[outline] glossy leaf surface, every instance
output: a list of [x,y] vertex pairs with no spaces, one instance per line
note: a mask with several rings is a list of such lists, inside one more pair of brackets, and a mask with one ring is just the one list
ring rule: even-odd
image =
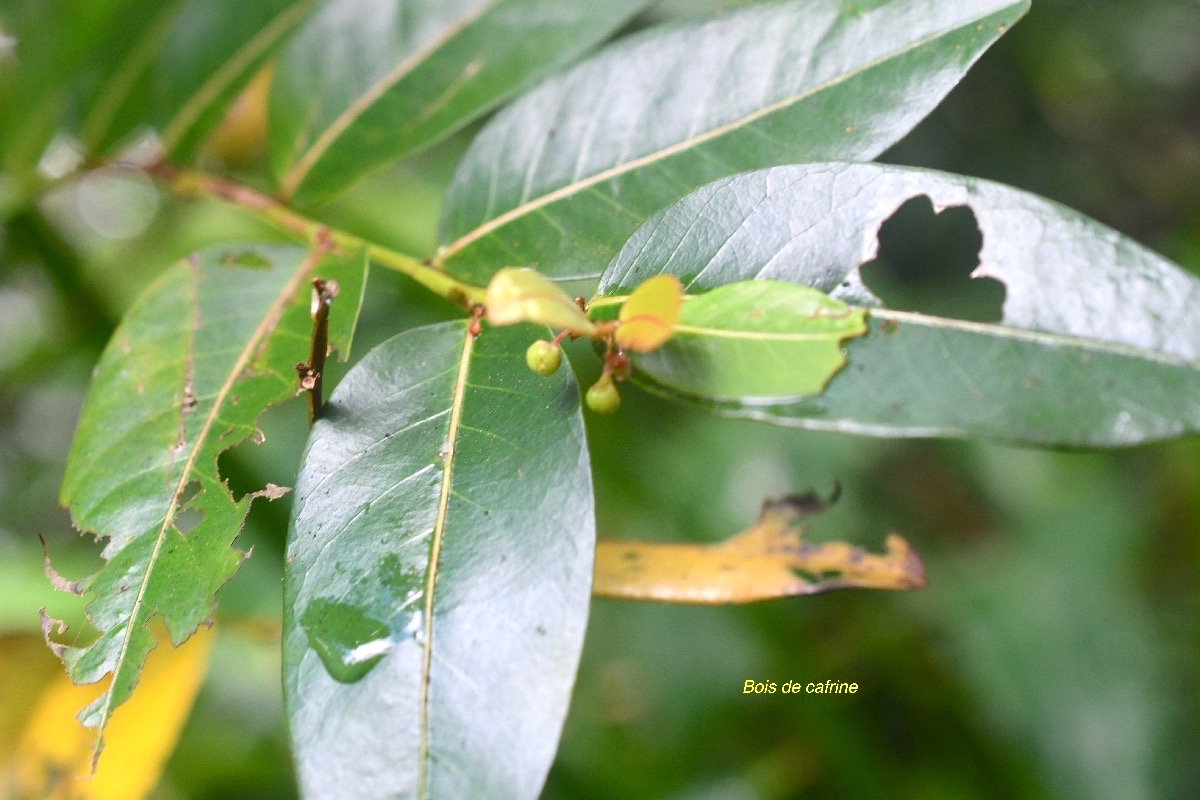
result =
[[775,281],[758,281],[730,284],[686,300],[674,337],[658,350],[634,358],[635,366],[656,382],[680,392],[711,399],[727,399],[750,403],[781,402],[819,393],[845,362],[842,341],[866,332],[863,310],[853,310],[843,303],[811,288]]
[[415,329],[377,347],[347,375],[332,396],[324,419],[314,427],[300,475],[289,542],[285,603],[285,693],[302,791],[313,797],[453,797],[536,798],[553,758],[574,681],[588,612],[595,536],[590,468],[577,389],[569,369],[543,379],[526,368],[523,353],[532,338],[528,327],[488,328],[477,339],[470,337],[466,320]]
[[[1165,438],[1200,429],[1200,279],[1114,231],[1056,203],[991,182],[916,169],[870,164],[815,164],[771,169],[715,182],[667,209],[640,229],[609,267],[601,283],[601,294],[624,294],[650,275],[665,272],[679,276],[688,292],[697,293],[748,279],[774,279],[810,286],[869,310],[870,333],[845,344],[848,363],[821,395],[792,404],[751,408],[741,404],[715,404],[719,410],[790,425],[883,435],[982,436],[1039,444],[1111,446]],[[968,205],[984,235],[977,276],[1001,280],[1007,293],[1000,322],[981,323],[880,308],[858,274],[859,265],[875,257],[878,228],[906,199],[926,194],[936,207]]]
[[[139,298],[118,329],[97,366],[71,450],[61,495],[77,527],[107,540],[103,569],[68,589],[92,593],[88,617],[100,636],[90,646],[60,648],[69,673],[77,683],[93,683],[111,673],[112,684],[80,717],[86,724],[103,728],[112,713],[131,693],[154,638],[145,623],[159,617],[176,645],[212,615],[215,591],[235,573],[244,555],[232,548],[253,497],[235,500],[216,470],[218,453],[258,434],[254,421],[265,407],[296,395],[299,385],[293,365],[307,358],[312,327],[309,314],[310,280],[316,276],[338,280],[345,302],[333,314],[356,314],[365,262],[362,256],[316,258],[297,246],[213,247],[169,269]],[[349,346],[344,335],[333,343],[344,353]]]
[[304,207],[325,200],[363,176],[446,135],[542,75],[607,37],[645,4],[644,0],[612,0],[602,3],[566,3],[556,0],[334,0],[325,4],[291,41],[278,67],[271,102],[270,162],[282,193]]
[[554,278],[595,277],[641,221],[694,188],[736,172],[786,163],[875,157],[919,122],[958,81],[977,57],[1029,7],[1025,0],[976,0],[954,3],[925,0],[885,0],[864,5],[835,0],[797,0],[730,11],[711,20],[664,25],[621,40],[562,75],[554,77],[500,113],[475,140],[457,169],[442,215],[440,260],[450,272],[478,284],[507,264],[531,265]]

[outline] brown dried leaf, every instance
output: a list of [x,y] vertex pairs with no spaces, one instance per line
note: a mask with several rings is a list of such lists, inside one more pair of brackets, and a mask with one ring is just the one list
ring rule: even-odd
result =
[[888,534],[885,554],[873,554],[840,541],[820,544],[804,542],[801,519],[827,505],[813,494],[766,501],[755,525],[723,542],[712,545],[601,540],[597,547],[593,596],[689,604],[722,604],[743,603],[848,588],[907,590],[923,587],[926,582],[923,561],[901,536]]

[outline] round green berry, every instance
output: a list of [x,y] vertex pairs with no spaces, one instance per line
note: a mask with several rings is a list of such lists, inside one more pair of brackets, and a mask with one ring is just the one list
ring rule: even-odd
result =
[[541,376],[548,376],[557,371],[561,363],[561,355],[558,347],[548,341],[540,340],[534,342],[526,351],[526,362],[530,369]]
[[594,412],[604,414],[614,413],[620,407],[620,395],[610,376],[606,374],[586,391],[585,400],[588,408]]

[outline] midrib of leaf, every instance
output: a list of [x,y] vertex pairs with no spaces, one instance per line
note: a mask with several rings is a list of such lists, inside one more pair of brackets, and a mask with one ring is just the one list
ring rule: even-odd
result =
[[[263,339],[273,331],[289,301],[319,259],[319,255],[314,253],[309,256],[285,285],[253,332],[214,398],[212,406],[196,436],[164,514],[164,519],[157,534],[128,619],[112,672],[114,678],[122,669],[145,596],[156,563],[197,459],[233,386],[256,354]],[[103,746],[103,731],[112,712],[113,690],[106,692],[98,723],[101,734],[97,738],[94,750],[93,760],[97,759]],[[189,339],[188,362],[192,360],[194,339]],[[198,285],[193,302],[197,308],[200,302]]]
[[420,683],[419,716],[419,747],[418,798],[427,798],[428,724],[428,699],[433,643],[433,607],[440,552],[447,514],[453,476],[453,464],[457,449],[457,438],[474,340],[474,336],[469,331],[465,331],[464,344],[454,387],[444,460],[442,481],[433,531],[426,588],[424,615],[424,649]]
[[676,333],[690,334],[698,336],[755,341],[793,341],[797,342],[849,338],[849,332],[828,332],[818,333],[742,331],[681,324],[677,324],[674,329]]
[[182,2],[173,2],[162,10],[134,47],[130,49],[97,101],[81,128],[81,138],[89,150],[97,146],[138,80],[165,40],[167,32],[182,8]]
[[434,260],[440,263],[451,257],[460,250],[511,221],[552,203],[624,174],[665,159],[736,130],[834,87],[884,63],[912,51],[964,27],[960,25],[940,30],[902,48],[886,53],[797,94],[784,98],[737,119],[628,162],[614,166],[583,179],[566,185],[520,205],[488,221],[438,250]]
[[216,71],[212,74],[180,109],[163,132],[162,145],[164,150],[169,151],[219,95],[226,88],[257,58],[268,50],[308,13],[317,0],[299,0],[274,18],[240,48]]
[[281,191],[286,198],[292,196],[316,163],[341,135],[387,91],[460,33],[497,5],[500,0],[491,0],[477,7],[474,12],[465,15],[455,24],[392,69],[360,96],[328,126],[281,180]]
[[1180,359],[1161,352],[1118,343],[1066,334],[1051,333],[988,323],[982,323],[887,309],[865,309],[869,316],[933,328],[968,332],[1005,340],[1019,340],[1052,347],[1071,347],[1158,363],[1172,367],[1190,369],[1200,369],[1200,363]]

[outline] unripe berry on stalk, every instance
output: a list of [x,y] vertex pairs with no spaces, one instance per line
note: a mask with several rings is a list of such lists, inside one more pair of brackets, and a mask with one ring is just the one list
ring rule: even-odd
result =
[[561,363],[561,355],[558,347],[548,341],[539,340],[531,344],[526,353],[526,362],[530,369],[543,377],[551,375],[557,371]]
[[610,376],[606,373],[592,386],[586,391],[585,400],[588,408],[596,413],[605,414],[612,414],[620,407],[620,395]]

